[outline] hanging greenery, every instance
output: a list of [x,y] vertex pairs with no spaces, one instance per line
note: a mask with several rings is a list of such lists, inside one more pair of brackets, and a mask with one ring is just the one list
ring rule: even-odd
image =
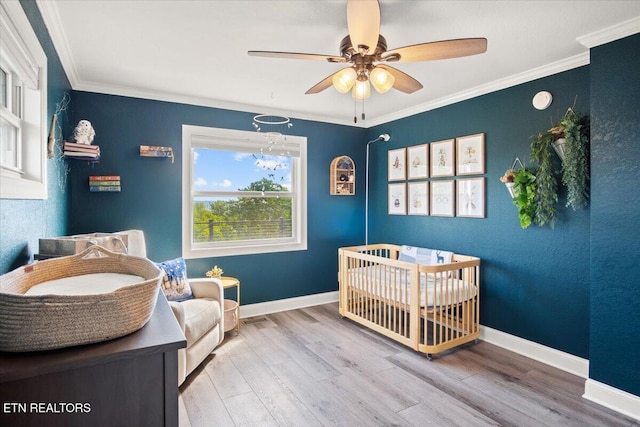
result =
[[589,168],[589,121],[587,116],[575,112],[570,108],[559,123],[559,127],[563,129],[564,136],[566,140],[565,147],[565,155],[562,167],[562,182],[567,188],[567,198],[566,207],[570,207],[574,210],[581,209],[588,206],[590,173]]
[[515,196],[512,201],[517,208],[521,226],[523,229],[530,226],[536,214],[536,206],[535,202],[536,194],[536,176],[525,168],[523,168],[516,171],[514,175],[514,186],[513,188]]
[[[530,159],[538,166],[535,170],[535,208],[533,218],[533,222],[540,226],[549,225],[553,228],[557,220],[558,184],[558,175],[561,174],[561,182],[567,189],[567,198],[566,207],[570,207],[575,210],[587,207],[589,198],[589,121],[585,115],[577,113],[570,107],[563,118],[554,126],[548,130],[540,133],[532,138]],[[561,172],[556,169],[552,161],[552,149],[556,150],[562,161]]]
[[553,228],[557,219],[556,210],[556,205],[558,200],[556,171],[553,165],[551,157],[552,142],[554,141],[554,136],[551,131],[547,131],[534,136],[531,145],[531,161],[537,163],[536,178],[535,211],[534,221],[537,225],[542,226],[548,224]]

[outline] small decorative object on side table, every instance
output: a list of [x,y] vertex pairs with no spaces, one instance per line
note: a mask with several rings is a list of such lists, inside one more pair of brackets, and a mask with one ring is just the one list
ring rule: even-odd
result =
[[206,277],[215,278],[221,278],[222,274],[223,274],[223,270],[216,265],[212,268],[212,269],[206,272]]

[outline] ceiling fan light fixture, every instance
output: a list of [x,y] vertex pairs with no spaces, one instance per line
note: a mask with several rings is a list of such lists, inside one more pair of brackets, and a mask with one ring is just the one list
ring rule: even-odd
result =
[[368,80],[363,81],[359,80],[355,82],[355,84],[352,90],[352,96],[354,99],[361,100],[369,98],[371,94],[371,86]]
[[468,38],[434,41],[406,46],[388,50],[386,40],[380,33],[380,25],[381,17],[379,0],[347,0],[347,20],[348,34],[340,41],[340,56],[290,52],[268,51],[248,51],[249,55],[277,58],[315,60],[327,61],[333,63],[351,64],[325,78],[307,90],[304,94],[316,94],[333,86],[340,93],[347,93],[351,91],[354,101],[354,123],[357,123],[357,100],[362,102],[362,118],[364,121],[364,100],[371,95],[371,85],[381,94],[388,92],[391,88],[406,94],[411,94],[423,88],[422,84],[411,76],[396,68],[386,65],[390,63],[405,63],[456,58],[484,53],[487,49],[487,38]]
[[395,77],[385,69],[379,67],[375,67],[370,73],[370,79],[371,83],[378,93],[385,93],[390,90],[393,86],[395,82]]
[[351,90],[354,85],[356,81],[357,73],[351,66],[340,71],[334,75],[332,79],[332,83],[334,87],[338,92],[342,93],[346,93]]

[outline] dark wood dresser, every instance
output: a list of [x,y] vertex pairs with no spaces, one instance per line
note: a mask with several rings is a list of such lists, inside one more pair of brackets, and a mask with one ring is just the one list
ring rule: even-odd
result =
[[178,426],[177,350],[186,346],[185,338],[165,298],[161,292],[150,321],[141,329],[129,335],[114,340],[93,344],[43,352],[13,353],[0,352],[0,426],[137,426]]

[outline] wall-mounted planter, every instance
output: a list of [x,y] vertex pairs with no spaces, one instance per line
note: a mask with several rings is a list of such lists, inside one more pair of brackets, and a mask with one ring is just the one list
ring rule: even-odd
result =
[[564,162],[565,156],[565,155],[566,138],[560,138],[551,143],[555,151],[561,160]]
[[514,183],[512,182],[506,182],[505,185],[506,186],[508,191],[511,196],[511,198],[514,198],[515,196],[514,187]]

